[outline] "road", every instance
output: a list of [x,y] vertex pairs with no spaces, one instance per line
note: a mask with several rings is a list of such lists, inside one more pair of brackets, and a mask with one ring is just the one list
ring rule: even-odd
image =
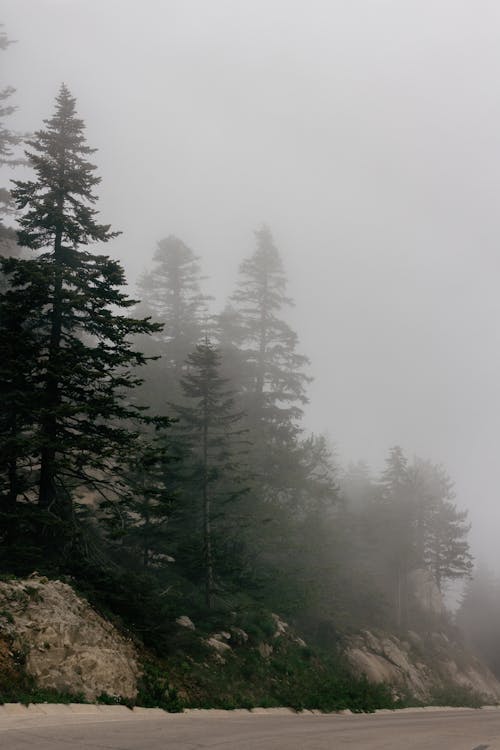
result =
[[130,714],[130,718],[102,718],[78,716],[62,720],[55,717],[35,717],[0,720],[0,748],[7,750],[138,750],[432,750],[500,750],[500,709],[480,710],[448,710],[444,711],[379,713],[372,715],[316,715],[250,714],[246,712],[221,712],[157,716],[150,718]]

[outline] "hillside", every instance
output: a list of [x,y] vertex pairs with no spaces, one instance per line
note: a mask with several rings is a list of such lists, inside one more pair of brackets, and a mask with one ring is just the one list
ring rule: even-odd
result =
[[500,699],[500,685],[484,666],[443,633],[436,632],[424,643],[422,636],[410,632],[406,641],[387,633],[360,632],[344,642],[344,656],[338,653],[321,654],[308,646],[277,614],[260,615],[244,629],[229,619],[225,630],[208,632],[206,627],[198,627],[184,614],[173,623],[171,652],[162,655],[145,648],[138,637],[106,619],[67,583],[33,574],[30,578],[5,580],[0,583],[0,684],[2,701],[74,700],[114,702],[152,706],[159,705],[173,711],[188,707],[216,707],[225,708],[286,705],[296,708],[371,710],[382,707],[434,702],[491,703]]

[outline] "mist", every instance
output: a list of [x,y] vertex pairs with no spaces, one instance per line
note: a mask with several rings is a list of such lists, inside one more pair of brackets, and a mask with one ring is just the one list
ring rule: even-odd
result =
[[[199,255],[215,311],[220,311],[234,287],[239,264],[253,249],[253,231],[268,223],[283,258],[295,307],[289,317],[312,364],[304,426],[310,432],[328,434],[342,464],[363,458],[378,471],[392,444],[446,466],[455,483],[458,505],[469,510],[473,553],[498,570],[497,537],[500,509],[497,497],[498,437],[500,433],[499,274],[500,101],[498,29],[500,10],[497,2],[363,0],[326,2],[149,0],[3,0],[1,19],[9,36],[17,41],[2,58],[2,82],[16,87],[16,113],[8,122],[19,131],[34,131],[50,113],[53,100],[63,80],[75,96],[103,183],[99,188],[101,216],[124,233],[107,247],[111,255],[124,264],[132,294],[138,277],[149,266],[158,240],[174,233]],[[13,175],[4,168],[3,184]]]

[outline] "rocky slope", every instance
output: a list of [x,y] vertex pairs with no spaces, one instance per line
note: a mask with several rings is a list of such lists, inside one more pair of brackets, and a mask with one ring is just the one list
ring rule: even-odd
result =
[[413,696],[424,704],[434,700],[436,695],[458,689],[464,689],[483,697],[486,702],[495,703],[500,700],[500,684],[490,671],[461,645],[453,642],[445,632],[433,632],[425,639],[417,633],[409,630],[404,640],[388,634],[365,631],[350,639],[345,653],[354,672],[359,675],[364,674],[372,682],[390,684],[401,697]]
[[470,691],[488,702],[497,703],[500,699],[500,684],[492,673],[460,643],[453,638],[458,634],[448,627],[446,633],[443,625],[450,619],[442,595],[428,570],[416,569],[409,575],[414,612],[421,615],[428,626],[417,631],[409,629],[404,636],[399,638],[386,633],[378,633],[366,630],[351,638],[347,645],[346,655],[355,674],[364,674],[371,682],[391,684],[400,695],[411,695],[424,703],[432,701],[436,695],[452,691]]
[[103,618],[67,584],[34,575],[28,579],[0,582],[0,622],[3,645],[8,642],[10,650],[24,655],[26,672],[34,677],[39,687],[75,694],[81,694],[88,700],[93,700],[102,694],[133,700],[137,694],[137,682],[140,670],[138,656],[132,642],[124,638],[113,625]]
[[[168,658],[160,659],[137,650],[136,646],[96,611],[67,584],[33,574],[29,579],[0,581],[0,676],[8,683],[20,662],[39,688],[80,695],[91,701],[103,695],[134,701],[138,693],[138,683],[142,674],[141,689],[149,683],[150,705],[158,700],[175,710],[188,706],[218,705],[235,707],[255,700],[254,705],[301,705],[336,673],[277,616],[269,614],[266,628],[257,629],[252,635],[234,623],[216,632],[199,629],[185,614],[177,618],[178,635],[172,634],[177,644]],[[485,667],[444,632],[429,633],[425,637],[411,630],[403,637],[398,638],[391,634],[366,630],[350,638],[345,645],[345,654],[354,675],[367,677],[370,682],[390,685],[396,698],[415,698],[423,703],[434,702],[438,690],[463,689],[482,695],[487,702],[500,701],[500,684]],[[328,705],[335,705],[336,688],[333,681]],[[440,604],[435,597],[433,606]]]

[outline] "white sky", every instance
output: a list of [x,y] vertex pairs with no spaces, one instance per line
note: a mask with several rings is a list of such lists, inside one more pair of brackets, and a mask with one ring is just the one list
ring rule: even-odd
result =
[[132,281],[148,263],[157,239],[174,232],[200,254],[220,307],[233,286],[239,261],[253,249],[253,228],[269,222],[285,261],[296,306],[290,320],[300,333],[302,351],[310,356],[315,380],[305,422],[310,430],[329,433],[344,461],[364,458],[378,468],[391,444],[445,464],[456,482],[459,502],[470,508],[475,552],[499,568],[500,492],[498,486],[500,445],[500,2],[491,0],[141,0],[1,0],[0,20],[17,44],[1,55],[0,83],[16,85],[17,127],[35,130],[50,113],[59,84],[65,80],[76,97],[103,180],[101,191],[102,218],[125,232],[108,250],[122,260]]

